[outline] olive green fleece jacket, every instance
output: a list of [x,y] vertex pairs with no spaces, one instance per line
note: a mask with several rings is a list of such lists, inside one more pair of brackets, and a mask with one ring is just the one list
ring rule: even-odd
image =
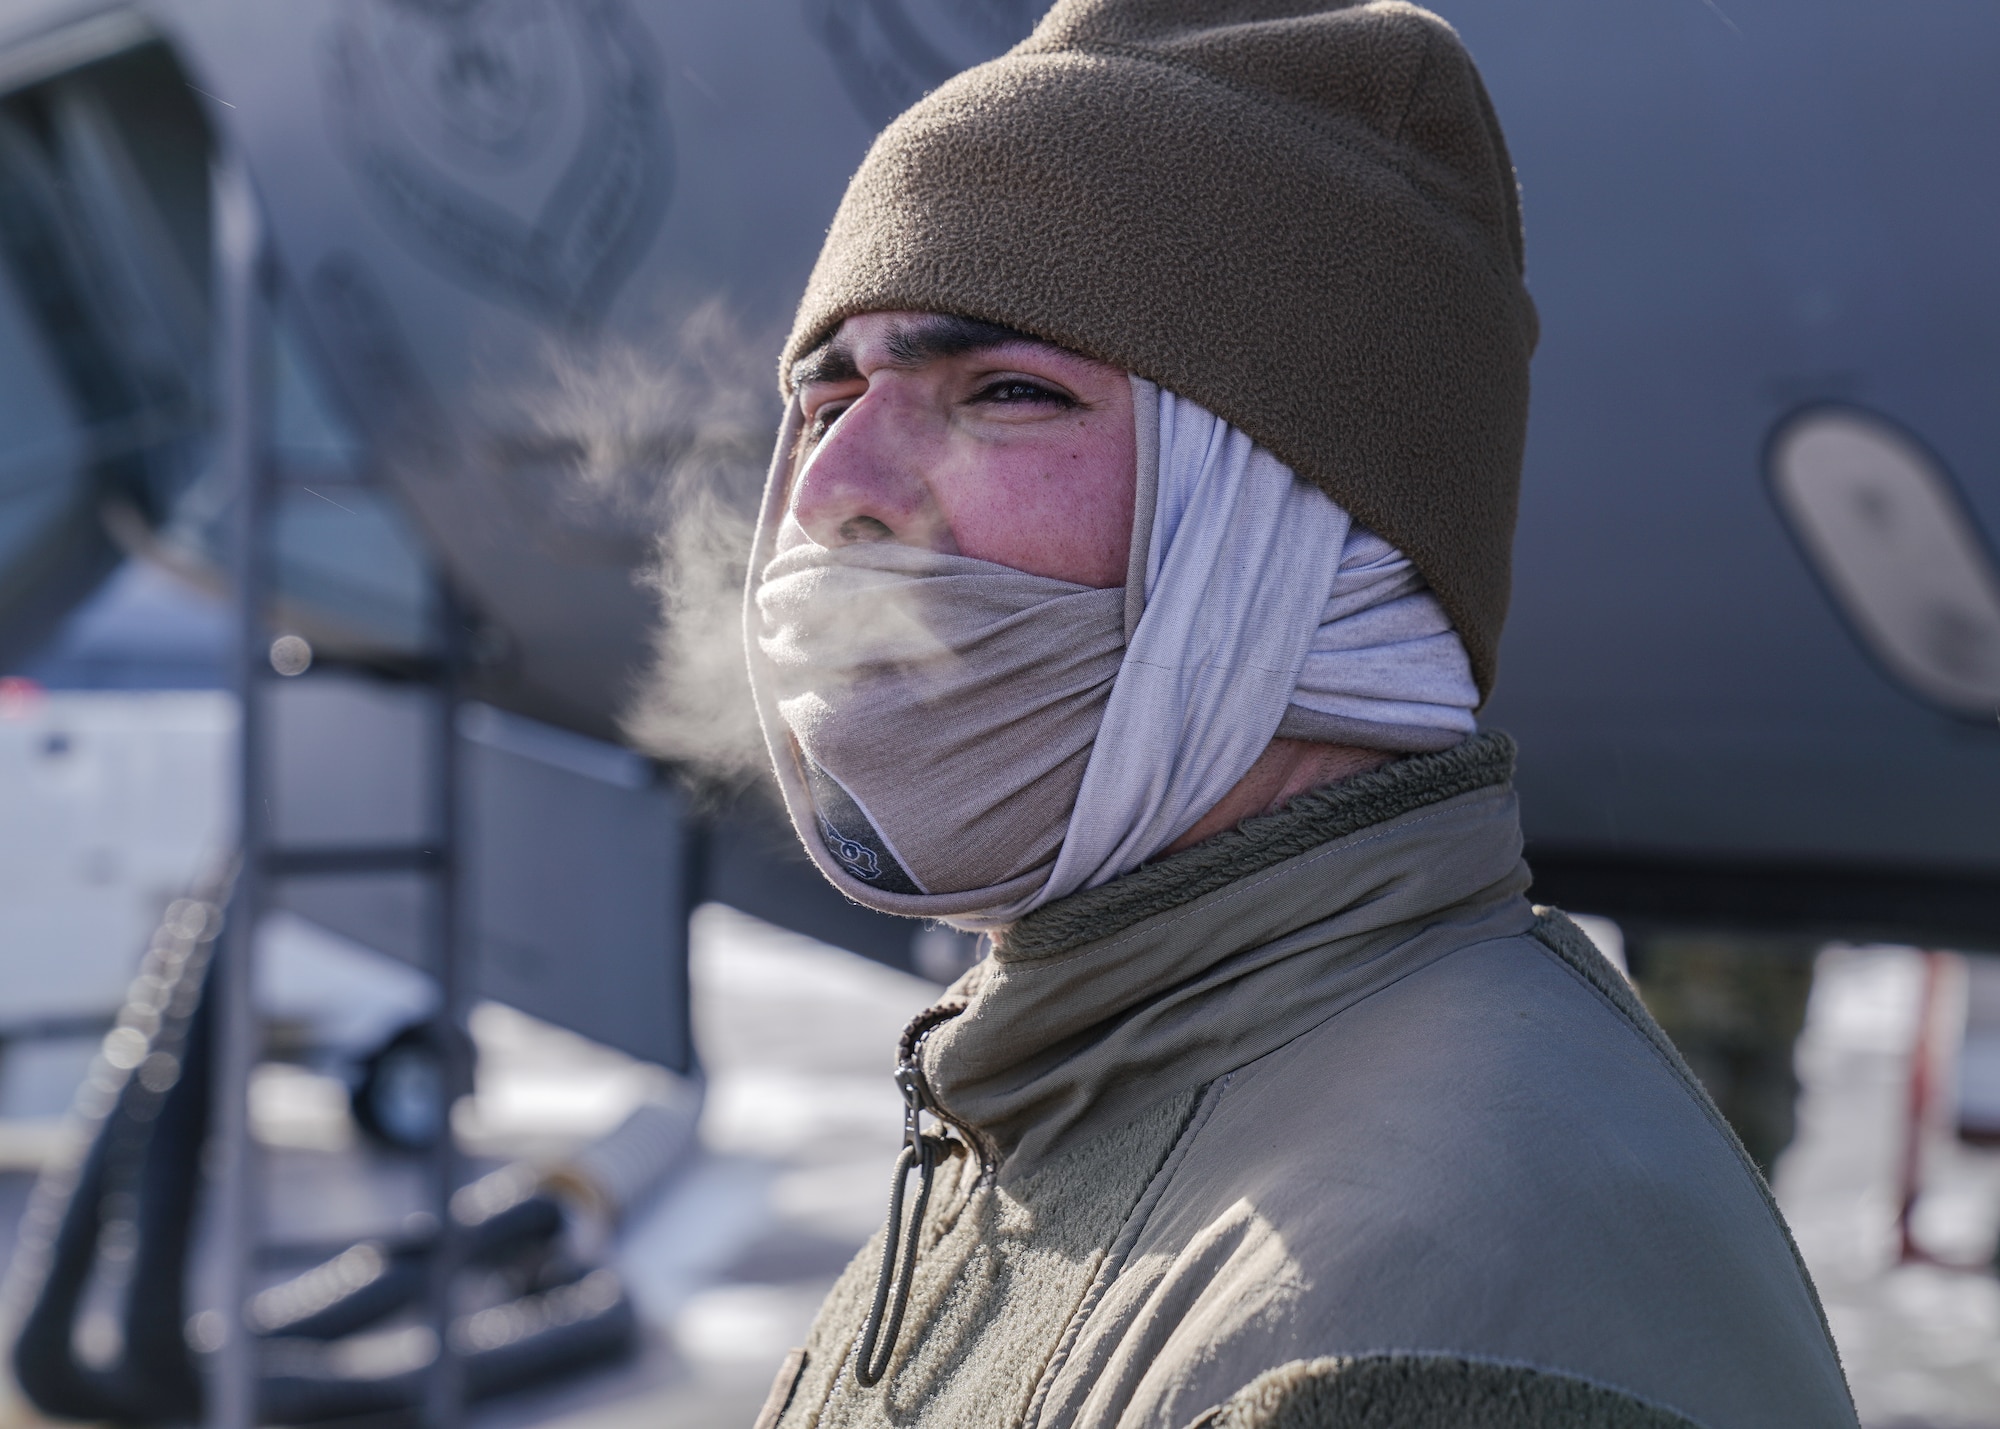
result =
[[758,1429],[962,1426],[1052,1429],[1283,1429],[1573,1426],[1852,1429],[1855,1417],[1815,1294],[1764,1183],[1657,1027],[1572,923],[1527,904],[1507,739],[1489,733],[1448,752],[1405,759],[1024,920],[919,1023],[915,1054],[951,1137],[924,1217],[907,1315],[879,1384],[858,1383],[852,1353],[873,1293],[880,1243],[862,1251],[775,1382]]

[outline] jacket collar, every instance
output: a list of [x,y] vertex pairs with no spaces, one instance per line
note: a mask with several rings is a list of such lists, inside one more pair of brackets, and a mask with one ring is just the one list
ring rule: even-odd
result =
[[1532,923],[1511,774],[1515,747],[1505,734],[1486,733],[1438,754],[1415,756],[1297,800],[1286,808],[1108,884],[1050,904],[996,937],[993,952],[911,1028],[932,1102],[973,1138],[1003,1181],[1016,1181],[1078,1142],[1261,1057],[1383,986],[1467,943],[1524,932]]

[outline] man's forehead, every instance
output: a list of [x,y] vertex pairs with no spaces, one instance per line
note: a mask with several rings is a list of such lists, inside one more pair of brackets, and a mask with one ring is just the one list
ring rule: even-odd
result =
[[[929,362],[1014,343],[1027,343],[1061,352],[1067,350],[1010,327],[955,315],[922,313],[891,315],[870,340],[879,344],[892,367],[918,368]],[[859,375],[856,352],[859,341],[850,318],[824,340],[795,361],[791,371],[793,385],[851,380]]]

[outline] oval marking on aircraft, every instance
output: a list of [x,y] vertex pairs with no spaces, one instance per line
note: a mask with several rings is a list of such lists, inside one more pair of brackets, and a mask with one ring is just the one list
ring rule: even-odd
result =
[[1861,408],[1823,405],[1789,416],[1773,434],[1767,466],[1774,496],[1809,561],[1865,647],[1901,682],[1923,698],[1960,714],[1992,719],[2000,710],[2000,574],[1975,521],[1938,459],[1901,428]]

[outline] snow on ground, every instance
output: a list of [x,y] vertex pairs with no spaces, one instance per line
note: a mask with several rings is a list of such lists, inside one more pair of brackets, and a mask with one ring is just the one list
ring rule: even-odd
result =
[[[1873,1429],[1992,1429],[2000,1424],[2000,1281],[1992,1272],[1996,1230],[2000,1225],[2000,1153],[1966,1146],[1952,1133],[1950,1096],[1940,1097],[1922,1139],[1921,1198],[1914,1221],[1918,1243],[1929,1255],[1970,1269],[1898,1261],[1897,1213],[1902,1147],[1909,1121],[1911,1056],[1925,980],[1922,955],[1908,948],[1834,946],[1819,955],[1807,1024],[1796,1053],[1804,1087],[1798,1139],[1779,1163],[1774,1188],[1821,1294],[1864,1424]],[[1956,1006],[1949,963],[1937,1010],[1942,1068],[1948,1072]]]

